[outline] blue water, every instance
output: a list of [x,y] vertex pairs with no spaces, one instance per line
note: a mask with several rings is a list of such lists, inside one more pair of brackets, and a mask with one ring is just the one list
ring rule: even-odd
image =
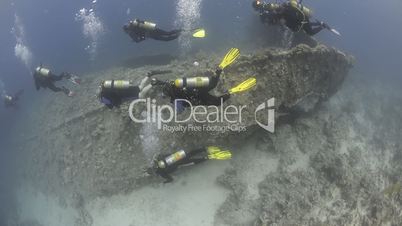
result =
[[[149,40],[139,44],[133,43],[122,30],[122,26],[130,19],[137,17],[157,22],[160,27],[168,29],[177,28],[175,22],[178,16],[176,10],[176,0],[116,0],[112,1],[100,0],[94,5],[88,0],[76,1],[54,0],[1,0],[0,5],[0,80],[5,86],[5,90],[12,93],[22,88],[26,90],[21,104],[29,104],[31,98],[36,98],[30,70],[41,62],[49,66],[57,72],[70,71],[81,73],[98,70],[104,67],[118,64],[128,58],[136,56],[168,53],[179,56],[184,51],[177,40],[168,43]],[[304,4],[312,8],[316,18],[322,19],[342,33],[342,38],[325,31],[315,37],[320,41],[354,55],[357,61],[355,68],[358,73],[366,74],[367,78],[374,77],[386,78],[401,77],[402,49],[402,2],[398,0],[377,1],[371,0],[348,0],[332,1],[304,0]],[[200,0],[200,18],[193,25],[205,27],[209,36],[204,40],[193,40],[191,51],[205,50],[222,52],[229,47],[247,46],[247,42],[252,44],[260,33],[255,31],[265,28],[260,24],[257,14],[253,11],[250,0]],[[91,42],[84,35],[82,29],[83,23],[74,19],[81,8],[93,8],[104,27],[104,31],[99,37],[96,53],[93,57],[85,48]],[[14,28],[17,14],[24,29],[24,42],[32,54],[32,63],[26,66],[15,54],[16,36],[10,31]],[[6,109],[0,104],[0,149],[4,161],[5,143],[8,129],[18,118],[18,113]]]
[[[58,70],[83,71],[95,70],[98,62],[117,62],[134,55],[145,55],[170,52],[177,53],[178,47],[177,42],[168,43],[149,41],[136,45],[122,31],[121,27],[128,19],[136,17],[149,19],[156,22],[163,28],[173,28],[176,15],[175,1],[156,0],[152,1],[143,0],[129,1],[97,1],[95,10],[106,30],[100,39],[96,59],[97,64],[89,61],[88,53],[83,49],[89,44],[82,33],[82,23],[75,21],[75,15],[82,7],[91,8],[91,1],[72,2],[57,0],[43,0],[31,1],[27,0],[13,1],[5,1],[1,2],[0,25],[2,31],[0,35],[0,57],[1,79],[10,87],[26,85],[30,78],[26,70],[14,55],[15,38],[10,32],[14,24],[14,14],[19,16],[25,28],[27,43],[33,54],[33,64],[44,63]],[[339,38],[327,32],[322,32],[316,37],[320,41],[339,48],[356,56],[360,67],[377,73],[390,74],[398,73],[399,65],[402,54],[402,32],[399,28],[402,20],[402,3],[397,0],[382,2],[372,0],[364,1],[305,1],[304,3],[314,10],[316,17],[326,21],[340,31],[344,37]],[[226,42],[237,46],[243,42],[252,42],[255,34],[248,33],[251,27],[263,29],[251,7],[250,1],[233,1],[229,0],[213,1],[204,0],[201,4],[199,25],[205,27],[209,33],[209,38],[196,47],[202,48],[219,49]],[[128,7],[131,12],[127,15]]]

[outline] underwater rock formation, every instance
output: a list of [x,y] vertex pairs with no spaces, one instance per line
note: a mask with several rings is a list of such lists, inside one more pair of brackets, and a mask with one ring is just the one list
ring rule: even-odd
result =
[[[233,95],[228,101],[224,103],[223,107],[230,105],[238,106],[247,105],[241,113],[242,121],[237,123],[239,127],[244,127],[248,130],[242,134],[237,131],[230,131],[223,133],[218,131],[198,132],[187,131],[186,133],[169,133],[165,131],[156,129],[156,125],[147,127],[158,138],[159,144],[163,146],[190,148],[195,146],[210,145],[218,140],[222,143],[233,145],[243,140],[237,138],[244,138],[253,133],[257,127],[255,116],[262,123],[267,123],[267,116],[263,114],[255,114],[255,110],[261,104],[266,102],[271,98],[275,98],[275,106],[277,112],[276,116],[292,114],[301,108],[311,110],[321,101],[326,100],[339,89],[353,64],[354,58],[335,49],[320,45],[313,48],[306,45],[300,45],[288,51],[273,49],[267,49],[251,55],[243,55],[232,65],[226,69],[222,80],[214,92],[220,94],[250,77],[255,77],[258,85],[250,91]],[[214,122],[213,126],[227,127],[237,124],[226,121]],[[194,125],[200,125],[194,120],[188,120],[183,126]],[[190,110],[186,110],[179,119],[187,118]],[[189,70],[186,74],[198,75],[201,73]],[[172,75],[182,74],[179,69]],[[175,123],[166,123],[170,126],[178,125]],[[306,108],[306,101],[310,107]],[[163,104],[163,99],[158,101]]]
[[[217,140],[221,146],[233,146],[245,139],[257,129],[253,109],[270,98],[276,97],[276,108],[282,113],[291,113],[292,109],[306,99],[312,97],[316,100],[313,105],[333,95],[341,86],[353,63],[353,58],[335,49],[320,45],[312,48],[305,45],[300,45],[288,51],[273,49],[267,49],[251,55],[243,55],[225,71],[223,80],[215,92],[222,92],[251,76],[258,78],[257,86],[250,91],[235,95],[225,104],[242,105],[247,104],[248,108],[244,112],[242,125],[247,127],[247,132],[242,133],[234,132],[223,133],[214,131],[194,132],[169,132],[157,129],[156,124],[140,124],[132,122],[128,114],[129,103],[124,104],[118,109],[110,110],[99,104],[95,96],[98,83],[104,79],[130,79],[138,82],[150,70],[172,70],[172,74],[166,75],[160,79],[173,79],[178,77],[198,75],[202,74],[220,61],[220,57],[206,58],[201,55],[185,61],[174,61],[164,66],[146,66],[134,69],[128,67],[122,68],[113,68],[109,70],[85,76],[79,95],[75,98],[58,101],[55,96],[50,95],[37,105],[41,108],[30,116],[37,119],[30,132],[25,130],[25,140],[20,149],[25,151],[31,163],[23,173],[26,177],[31,179],[42,190],[52,192],[65,190],[70,191],[79,191],[85,197],[108,196],[118,193],[131,191],[151,182],[144,171],[155,153],[170,152],[178,148],[191,148],[207,145],[216,145]],[[169,102],[165,99],[158,94],[160,90],[154,90],[153,96],[160,104]],[[193,67],[194,59],[201,63],[199,67]],[[135,112],[141,114],[144,109],[139,107]],[[231,125],[227,121],[219,125]],[[185,124],[194,124],[193,120]]]
[[[232,167],[219,177],[219,182],[233,192],[220,208],[220,212],[216,219],[221,225],[252,225],[256,226],[277,225],[401,225],[400,213],[402,208],[401,169],[401,140],[402,132],[399,128],[402,118],[400,114],[402,110],[400,94],[393,93],[394,86],[383,86],[377,81],[364,81],[365,75],[350,77],[340,92],[307,117],[298,118],[290,125],[281,126],[276,132],[269,137],[261,133],[253,137],[258,141],[255,149],[260,150],[261,155],[272,162],[265,161],[265,165],[258,166],[259,171],[266,175],[253,182],[258,188],[258,195],[253,199],[243,199],[251,192],[244,188],[250,186],[250,179],[241,175],[240,161],[251,154],[237,153],[232,161]],[[274,165],[274,170],[264,171]],[[384,118],[384,111],[389,116]],[[277,165],[271,163],[277,161]],[[242,215],[236,213],[247,213]]]

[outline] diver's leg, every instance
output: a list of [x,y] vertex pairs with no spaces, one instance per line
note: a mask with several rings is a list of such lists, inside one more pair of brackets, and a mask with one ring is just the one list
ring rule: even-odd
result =
[[140,83],[139,88],[141,90],[149,83],[150,79],[151,78],[147,76],[145,77],[144,77]]
[[69,90],[63,86],[64,87],[59,88],[61,87],[56,87],[53,83],[49,83],[48,85],[47,83],[47,88],[48,88],[54,92],[64,92],[67,96],[70,92],[70,90]]
[[64,75],[63,74],[57,75],[52,74],[51,76],[50,74],[50,80],[53,82],[62,80],[64,77]]
[[178,36],[180,35],[182,31],[181,29],[177,29],[169,31],[166,31],[161,29],[157,29],[153,32],[155,32],[159,35],[167,36],[171,36],[173,35]]
[[139,98],[142,99],[146,97],[152,87],[152,86],[153,85],[149,84],[142,89],[141,90],[138,95]]
[[229,93],[219,96],[214,96],[208,93],[206,93],[202,95],[202,99],[203,105],[212,106],[219,106],[228,99],[230,98],[230,94]]
[[217,87],[215,86],[217,86],[220,79],[220,74],[221,76],[222,71],[223,70],[220,69],[216,70],[215,75],[210,77],[210,82],[208,87],[207,88],[208,92],[209,91],[213,89]]
[[164,41],[171,41],[176,39],[180,36],[176,35],[163,35],[159,36],[152,36],[155,40]]
[[23,88],[22,90],[20,90],[14,95],[14,99],[17,100],[18,100],[20,96],[24,93],[24,92]]
[[197,149],[191,150],[190,152],[186,152],[186,156],[189,158],[191,158],[193,156],[197,155],[201,153],[206,153],[206,149],[204,148],[199,148]]
[[208,157],[206,156],[204,157],[189,157],[185,159],[183,159],[180,163],[180,165],[198,164],[207,160],[208,160]]
[[63,77],[61,78],[70,79],[72,76],[72,74],[65,72],[63,72],[59,75]]
[[190,159],[191,162],[195,164],[198,164],[207,160],[209,159],[206,157],[202,157],[204,158],[194,158]]
[[170,35],[172,35],[179,36],[182,32],[184,30],[180,29],[177,29],[173,30],[167,33]]
[[174,30],[169,32],[159,29],[157,29],[150,34],[150,35],[153,39],[163,41],[170,41],[174,40],[178,38],[181,32],[181,30]]
[[169,40],[167,41],[178,39],[181,34],[182,30],[173,30],[169,32],[168,33],[165,38],[167,39],[165,40]]
[[[318,33],[325,28],[320,24],[322,23],[309,23],[311,22],[307,23],[303,25],[303,29],[308,35],[313,36]],[[313,26],[318,26],[314,28],[313,27]]]
[[207,149],[205,148],[199,148],[194,150],[192,150],[188,155],[187,153],[188,159],[186,160],[190,163],[197,164],[205,161],[208,160],[208,156]]

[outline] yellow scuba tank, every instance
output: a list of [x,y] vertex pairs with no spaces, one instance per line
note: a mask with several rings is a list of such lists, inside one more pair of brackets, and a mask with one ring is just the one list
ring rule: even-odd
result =
[[310,18],[312,15],[312,10],[311,10],[308,8],[299,3],[297,0],[290,0],[290,4],[292,7],[297,9],[298,10],[304,15],[305,19]]
[[41,67],[37,67],[35,71],[36,71],[36,73],[42,76],[46,77],[50,75],[50,70],[46,68]]
[[102,88],[109,89],[117,89],[122,90],[130,88],[132,85],[131,81],[125,80],[107,80],[103,82],[102,87]]
[[13,98],[11,96],[7,95],[5,95],[4,98],[5,100],[11,102]]
[[133,21],[133,24],[138,27],[148,31],[152,31],[156,29],[156,24],[151,22],[145,21],[141,22],[136,19],[136,20]]
[[193,77],[189,78],[182,78],[176,79],[174,83],[176,88],[200,88],[209,86],[210,82],[210,78],[208,77]]
[[279,9],[280,7],[280,5],[275,3],[269,3],[265,5],[264,4],[264,9],[270,11],[274,11]]
[[178,151],[170,155],[165,158],[165,161],[168,166],[173,164],[179,161],[180,160],[184,159],[186,156],[186,154],[184,150],[179,150],[181,151]]
[[143,28],[147,30],[155,30],[156,28],[156,24],[154,23],[149,22],[145,21],[144,22],[142,25]]

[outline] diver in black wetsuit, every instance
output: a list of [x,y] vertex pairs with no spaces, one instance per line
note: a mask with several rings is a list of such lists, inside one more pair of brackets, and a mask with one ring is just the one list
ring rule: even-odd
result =
[[155,40],[164,41],[171,41],[176,39],[181,35],[182,31],[181,29],[177,29],[170,31],[165,31],[157,27],[156,24],[149,22],[137,19],[131,21],[126,25],[123,26],[123,30],[131,37],[133,41],[138,42],[136,43],[146,40],[147,38],[151,38]]
[[9,95],[5,94],[3,95],[3,99],[5,107],[10,108],[8,107],[12,107],[16,108],[17,106],[17,102],[24,91],[25,90],[21,90],[19,91],[15,94],[13,95]]
[[140,98],[144,98],[149,91],[153,87],[149,82],[149,77],[145,77],[138,86],[133,84],[133,82],[128,80],[108,80],[102,81],[99,87],[98,96],[99,100],[104,104],[110,109],[114,107],[119,107],[123,101],[136,99]]
[[[209,92],[216,87],[220,79],[220,76],[222,72],[222,69],[217,69],[213,75],[202,77],[193,77],[176,79],[175,81],[170,81],[164,82],[158,81],[154,83],[163,85],[163,91],[164,95],[170,97],[170,102],[173,103],[177,100],[180,99],[188,100],[192,105],[207,105],[220,106],[222,102],[224,102],[230,98],[230,93],[228,92],[222,95],[218,96],[211,95]],[[183,101],[177,104],[184,105],[181,107],[188,107],[188,103]]]
[[198,164],[210,159],[221,160],[226,160],[231,158],[232,156],[231,152],[227,150],[221,150],[220,148],[213,146],[208,146],[210,147],[196,149],[191,151],[187,152],[183,150],[178,151],[172,154],[160,154],[156,156],[153,160],[153,167],[147,169],[148,173],[153,174],[159,175],[165,179],[164,183],[169,183],[174,180],[170,174],[176,171],[178,168],[186,166]]
[[41,87],[44,88],[48,88],[54,92],[62,92],[70,97],[71,97],[75,94],[64,86],[60,87],[56,87],[54,83],[54,82],[59,81],[63,79],[68,79],[77,84],[79,84],[80,81],[77,76],[73,76],[72,74],[63,72],[59,75],[57,75],[53,74],[50,70],[41,66],[40,66],[35,69],[35,71],[33,75],[35,83],[36,88],[38,91]]
[[273,25],[278,24],[283,24],[287,27],[294,32],[298,32],[302,30],[309,35],[312,36],[318,33],[324,29],[332,30],[327,24],[321,21],[312,22],[310,21],[312,14],[311,10],[301,4],[296,0],[291,0],[282,4],[270,3],[265,3],[259,0],[255,0],[252,5],[254,9],[260,13],[260,18],[262,22]]
[[168,70],[166,71],[152,71],[148,73],[146,77],[142,80],[138,86],[131,81],[127,80],[108,80],[102,81],[98,91],[97,95],[101,103],[105,104],[108,108],[112,109],[114,107],[119,107],[122,102],[128,100],[140,99],[145,98],[152,87],[151,80],[151,76],[159,74],[164,74],[172,72]]
[[235,48],[231,48],[217,68],[214,74],[212,71],[209,75],[201,77],[189,77],[179,78],[173,81],[167,81],[165,82],[154,79],[152,82],[153,85],[162,85],[164,95],[170,97],[170,102],[174,104],[178,108],[177,111],[182,112],[185,107],[189,107],[191,105],[219,106],[230,98],[232,94],[243,92],[250,89],[256,85],[256,78],[250,78],[244,81],[240,84],[224,92],[224,94],[217,96],[211,95],[209,92],[217,86],[222,72],[225,68],[234,62],[240,55],[240,51]]

